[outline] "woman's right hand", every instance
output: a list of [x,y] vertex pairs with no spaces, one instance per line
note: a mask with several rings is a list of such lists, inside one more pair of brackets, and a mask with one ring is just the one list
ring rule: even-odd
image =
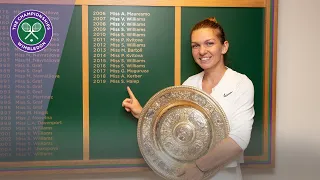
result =
[[134,117],[138,119],[142,110],[142,107],[139,102],[135,97],[133,93],[129,87],[127,87],[128,95],[129,93],[129,98],[126,98],[122,103],[122,107],[124,107],[127,112],[131,112]]

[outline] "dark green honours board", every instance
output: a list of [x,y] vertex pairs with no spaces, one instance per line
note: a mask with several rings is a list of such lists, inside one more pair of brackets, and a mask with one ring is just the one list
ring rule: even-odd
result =
[[82,58],[81,21],[81,7],[51,5],[33,6],[32,7],[47,13],[50,18],[54,28],[54,33],[50,45],[43,51],[36,53],[29,53],[23,52],[18,49],[11,43],[9,34],[5,30],[9,29],[9,25],[5,26],[3,23],[8,22],[15,16],[26,8],[31,8],[31,6],[24,7],[12,5],[0,6],[2,28],[1,33],[0,64],[1,68],[0,75],[0,157],[1,171],[23,169],[32,169],[32,166],[26,165],[30,162],[40,162],[64,160],[83,160],[83,118],[82,114],[83,110],[82,105]]
[[[228,41],[230,45],[227,55],[227,66],[234,70],[244,74],[248,76],[254,84],[255,92],[254,106],[255,112],[254,123],[250,143],[245,152],[246,156],[263,156],[263,109],[264,105],[263,98],[263,90],[264,86],[263,82],[264,70],[264,8],[182,8],[182,16],[181,18],[182,24],[181,62],[181,82],[185,81],[188,77],[201,71],[198,66],[194,61],[191,54],[190,41],[190,31],[195,23],[209,17],[215,17],[224,29]],[[246,162],[250,162],[248,159]]]
[[60,126],[54,128],[55,138],[60,141],[59,147],[61,151],[49,160],[57,160],[58,156],[62,160],[83,160],[83,109],[82,101],[83,103],[82,94],[82,64],[80,63],[82,58],[82,45],[81,36],[82,30],[77,27],[81,27],[81,7],[75,6],[73,11],[68,31],[62,52],[60,62],[58,67],[57,74],[61,76],[60,78],[55,80],[54,86],[52,89],[51,95],[58,98],[55,100],[50,101],[47,111],[52,113],[54,117],[60,120],[63,124]]
[[89,6],[89,48],[90,84],[89,88],[90,98],[89,106],[90,124],[90,159],[101,159],[142,158],[138,148],[136,133],[137,121],[121,107],[121,103],[128,95],[125,87],[129,85],[142,105],[154,94],[163,88],[174,85],[174,7],[136,7],[114,6]]

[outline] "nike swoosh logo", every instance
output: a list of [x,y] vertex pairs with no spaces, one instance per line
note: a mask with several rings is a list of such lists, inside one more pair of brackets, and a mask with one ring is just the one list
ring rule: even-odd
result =
[[222,96],[226,97],[230,95],[233,91],[230,92],[226,94],[224,92],[224,95]]

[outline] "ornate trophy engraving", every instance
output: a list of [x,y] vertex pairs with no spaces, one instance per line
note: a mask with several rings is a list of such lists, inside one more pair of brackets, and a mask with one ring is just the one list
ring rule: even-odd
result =
[[[229,132],[229,125],[225,114],[219,104],[209,95],[204,92],[192,87],[186,86],[173,86],[164,89],[155,94],[147,103],[143,109],[139,119],[137,133],[139,147],[144,159],[152,170],[157,174],[165,179],[178,180],[177,174],[182,167],[187,164],[192,163],[199,158],[207,153],[209,149],[226,137]],[[210,178],[213,172],[208,171],[205,175],[205,179]]]

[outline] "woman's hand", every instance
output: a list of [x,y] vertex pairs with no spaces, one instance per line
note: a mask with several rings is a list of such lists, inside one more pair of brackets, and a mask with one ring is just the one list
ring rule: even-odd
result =
[[134,117],[138,119],[142,110],[142,107],[139,102],[135,97],[133,93],[129,87],[127,87],[127,90],[130,98],[126,98],[122,103],[122,107],[124,107],[127,112],[131,112]]
[[188,165],[182,169],[182,171],[178,173],[178,177],[180,177],[184,180],[202,180],[204,176],[204,173],[194,164],[190,164],[192,165]]

